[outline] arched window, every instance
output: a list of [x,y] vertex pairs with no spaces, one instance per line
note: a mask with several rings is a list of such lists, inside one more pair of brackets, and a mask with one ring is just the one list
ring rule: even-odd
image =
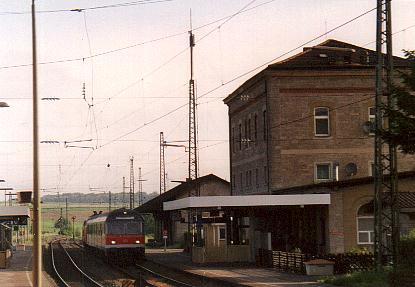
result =
[[374,205],[372,200],[371,202],[361,206],[358,211],[357,216],[357,238],[358,244],[373,244],[374,242]]

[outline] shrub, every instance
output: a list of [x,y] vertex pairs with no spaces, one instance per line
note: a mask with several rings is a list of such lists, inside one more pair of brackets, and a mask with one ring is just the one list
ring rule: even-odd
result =
[[346,274],[338,276],[331,276],[322,278],[319,282],[331,284],[338,286],[363,287],[385,287],[389,286],[387,280],[387,273],[384,272],[366,271],[364,272],[357,272],[349,274]]

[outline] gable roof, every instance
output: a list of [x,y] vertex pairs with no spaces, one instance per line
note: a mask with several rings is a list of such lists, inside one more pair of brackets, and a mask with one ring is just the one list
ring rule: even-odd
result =
[[179,196],[183,194],[187,194],[191,190],[193,189],[195,184],[201,185],[208,182],[214,181],[221,182],[229,186],[229,182],[213,174],[209,174],[204,176],[200,177],[196,180],[187,181],[180,184],[173,188],[154,198],[140,206],[135,209],[137,211],[141,213],[149,213],[157,210],[161,211],[163,210],[162,206],[163,202],[170,201],[175,199]]
[[[303,52],[299,53],[285,60],[269,65],[268,69],[317,69],[362,68],[375,68],[377,60],[377,55],[376,51],[371,50],[344,42],[333,39],[329,39],[315,46],[309,47],[304,47]],[[404,58],[393,56],[394,67],[406,67],[410,64],[408,60]]]

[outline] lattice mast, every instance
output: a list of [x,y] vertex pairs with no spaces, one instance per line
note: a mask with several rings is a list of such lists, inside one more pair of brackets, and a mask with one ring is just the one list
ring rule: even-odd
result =
[[384,263],[390,263],[396,266],[397,260],[397,252],[399,237],[399,215],[397,181],[397,155],[396,146],[390,145],[381,138],[379,131],[382,127],[388,129],[390,128],[392,123],[385,115],[382,108],[383,104],[392,108],[395,104],[391,96],[393,72],[392,37],[391,14],[391,0],[377,0],[377,19],[376,50],[377,54],[376,77],[376,116],[375,125],[376,129],[375,142],[375,241],[374,249],[377,270],[382,270]]
[[[190,55],[190,69],[189,92],[189,144],[188,142],[189,148],[188,176],[189,180],[197,180],[198,176],[197,137],[196,109],[196,100],[195,85],[193,77],[193,48],[195,45],[194,33],[190,29],[189,33]],[[198,196],[197,191],[194,195]]]
[[122,181],[123,185],[122,190],[122,206],[125,207],[125,197],[126,183],[125,178],[123,175]]
[[130,184],[129,201],[130,209],[133,209],[134,207],[134,159],[132,156],[130,159]]
[[139,187],[138,202],[140,207],[143,203],[143,192],[142,183],[143,179],[142,178],[141,167],[139,167],[138,176]]
[[162,132],[160,132],[160,195],[166,191],[166,182],[165,163],[165,148],[164,133]]

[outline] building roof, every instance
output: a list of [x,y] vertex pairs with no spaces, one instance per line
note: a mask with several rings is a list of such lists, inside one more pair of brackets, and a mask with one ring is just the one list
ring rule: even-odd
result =
[[163,202],[175,200],[178,197],[187,193],[194,188],[195,183],[201,185],[208,182],[214,181],[221,182],[229,186],[229,182],[213,174],[209,174],[198,178],[197,181],[193,180],[182,183],[160,195],[154,198],[140,206],[135,209],[141,213],[150,213],[156,211],[163,211]]
[[[266,68],[249,79],[245,82],[236,90],[223,100],[226,104],[236,95],[241,93],[245,87],[249,87],[250,85],[263,78],[266,71],[283,70],[322,70],[365,69],[373,69],[375,68],[377,56],[375,51],[333,39],[329,39],[315,46],[309,47],[304,47],[302,52],[284,60],[271,64]],[[402,68],[410,66],[411,61],[404,58],[393,56],[394,67]]]
[[177,210],[189,208],[227,207],[248,207],[271,206],[290,206],[295,205],[299,206],[304,205],[326,205],[330,204],[330,194],[296,194],[292,195],[253,195],[231,196],[212,196],[188,197],[166,202],[163,203],[163,210],[167,211],[172,210]]
[[26,206],[0,206],[0,219],[6,218],[21,217],[30,217],[30,215],[29,208]]

